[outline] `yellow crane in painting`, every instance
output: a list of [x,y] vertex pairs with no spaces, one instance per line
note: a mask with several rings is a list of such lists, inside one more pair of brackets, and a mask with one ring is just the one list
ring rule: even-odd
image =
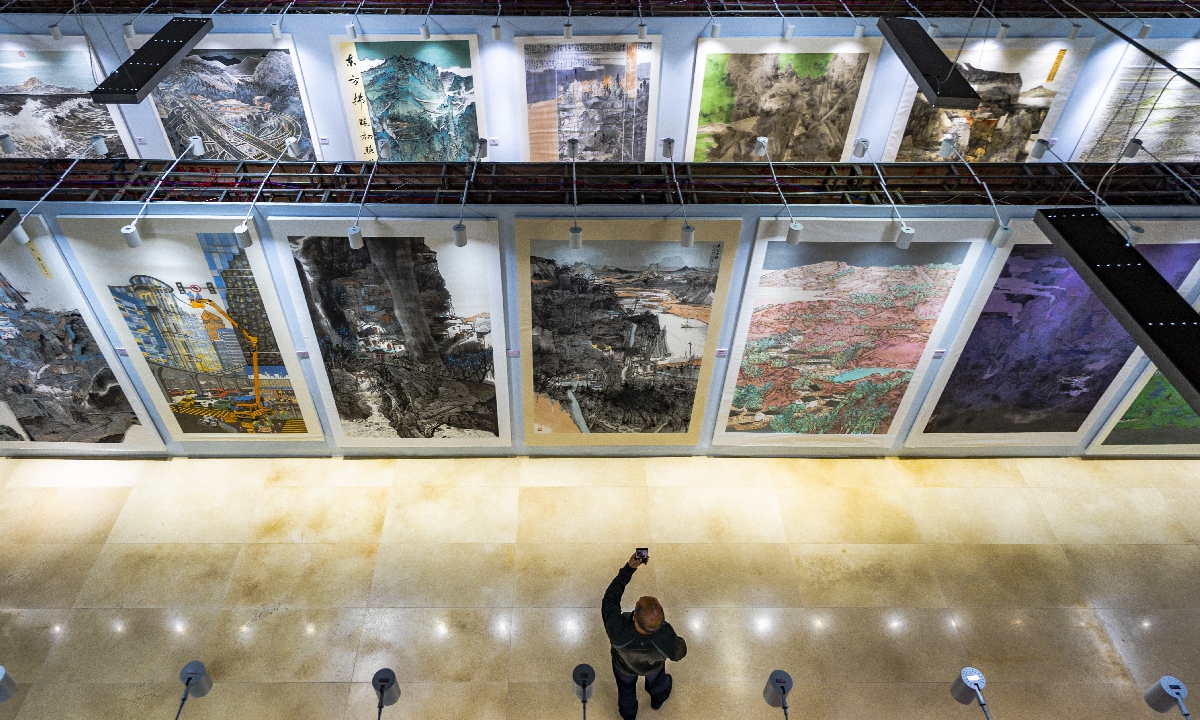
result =
[[190,305],[196,309],[210,308],[242,334],[250,345],[252,358],[254,395],[252,403],[246,402],[239,402],[232,406],[232,413],[235,419],[239,421],[243,428],[252,432],[255,421],[267,414],[267,410],[262,406],[258,358],[258,338],[248,332],[217,304],[211,300],[195,295],[189,295]]

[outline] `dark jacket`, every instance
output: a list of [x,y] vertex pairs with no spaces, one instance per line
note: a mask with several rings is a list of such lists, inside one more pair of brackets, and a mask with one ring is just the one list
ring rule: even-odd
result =
[[601,610],[604,626],[612,647],[612,657],[617,668],[631,675],[645,676],[658,670],[666,660],[679,661],[686,655],[687,650],[685,641],[676,635],[670,624],[664,621],[661,627],[650,635],[643,635],[637,632],[633,626],[632,613],[621,613],[621,601],[623,593],[633,576],[635,569],[626,564],[620,570],[606,591],[603,600]]

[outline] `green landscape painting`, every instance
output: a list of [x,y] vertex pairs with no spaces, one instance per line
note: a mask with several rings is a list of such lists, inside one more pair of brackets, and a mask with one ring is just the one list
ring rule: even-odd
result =
[[1155,371],[1150,380],[1105,440],[1103,445],[1169,445],[1200,444],[1200,417],[1185,401],[1161,372]]
[[841,159],[869,59],[868,53],[739,53],[735,54],[710,54],[705,57],[695,136],[694,161],[745,162],[759,160],[752,154],[758,136],[768,136],[773,161],[837,161]]

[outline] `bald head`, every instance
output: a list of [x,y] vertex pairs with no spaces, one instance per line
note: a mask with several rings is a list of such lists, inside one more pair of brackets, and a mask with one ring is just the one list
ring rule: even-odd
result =
[[647,634],[652,634],[660,628],[664,621],[664,613],[661,605],[657,598],[650,596],[643,596],[637,601],[633,613],[637,628]]

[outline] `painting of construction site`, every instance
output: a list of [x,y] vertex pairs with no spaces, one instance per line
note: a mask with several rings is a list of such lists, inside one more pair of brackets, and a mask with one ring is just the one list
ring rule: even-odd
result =
[[202,233],[194,235],[207,263],[208,272],[202,277],[169,275],[166,268],[130,275],[125,283],[107,287],[183,433],[304,433],[308,432],[249,261],[232,233]]
[[589,241],[582,250],[571,250],[565,242],[534,240],[530,249],[534,433],[688,433],[718,279],[723,243],[699,242],[687,249],[674,242]]

